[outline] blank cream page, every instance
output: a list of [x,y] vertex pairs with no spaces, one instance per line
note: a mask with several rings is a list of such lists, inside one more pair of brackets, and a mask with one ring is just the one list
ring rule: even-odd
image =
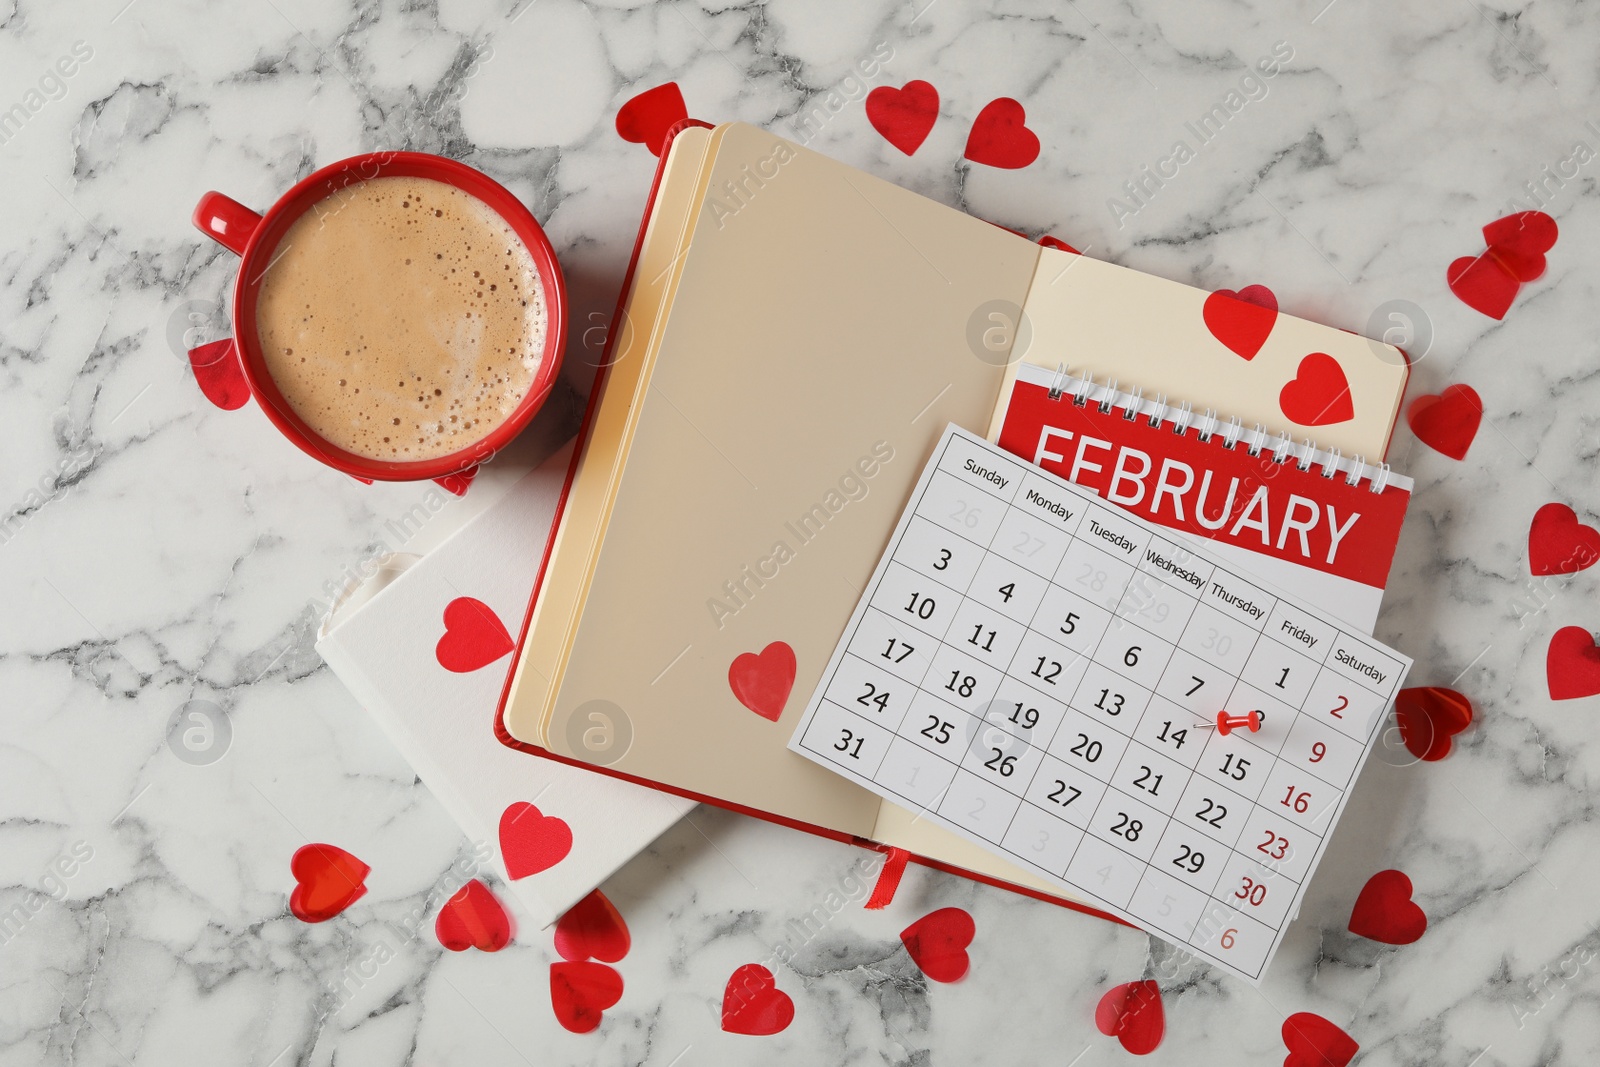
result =
[[1249,300],[1215,295],[1184,284],[1061,250],[1044,249],[1024,307],[1027,329],[1019,330],[1020,360],[1053,369],[1063,364],[1072,372],[1118,381],[1123,391],[1141,387],[1149,398],[1164,395],[1173,406],[1189,403],[1198,415],[1208,409],[1242,420],[1247,430],[1256,423],[1377,463],[1384,457],[1409,373],[1406,359],[1396,347],[1288,315]]

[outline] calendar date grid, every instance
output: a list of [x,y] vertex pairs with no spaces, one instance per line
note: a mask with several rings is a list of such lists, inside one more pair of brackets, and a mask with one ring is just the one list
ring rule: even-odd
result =
[[[1161,835],[1161,848],[1176,823],[1166,820],[1158,822],[1145,815],[1145,799],[1134,794],[1113,779],[1107,790],[1101,792],[1087,826],[1081,829],[1105,843],[1126,852],[1132,852],[1142,859],[1149,860],[1152,856],[1143,849],[1132,850],[1116,837],[1120,837],[1132,844],[1148,831]],[[950,632],[957,626],[955,619],[966,605],[973,602],[970,597],[973,583],[977,580],[976,573],[960,586],[942,582],[937,574],[930,576],[924,571],[919,571],[923,576],[930,577],[939,588],[953,593],[959,598],[956,610],[944,628],[929,635],[946,645],[960,638]],[[1111,618],[1126,620],[1135,614],[1137,609],[1124,607],[1136,592],[1135,579],[1156,580],[1154,575],[1135,567],[1120,585],[1115,603],[1107,602],[1112,607]],[[1136,680],[1116,670],[1114,657],[1103,657],[1106,644],[1112,637],[1110,624],[1108,619],[1092,654],[1081,651],[1076,652],[1075,660],[1087,659],[1092,662],[1109,663],[1113,676],[1137,686]],[[1027,782],[1021,786],[1003,787],[1017,794],[1028,808],[1044,811],[1053,817],[1059,817],[1058,813],[1043,809],[1035,801],[1037,778],[1046,773],[1042,761],[1031,770]],[[1022,654],[1020,647],[1005,665],[990,664],[1005,676],[1020,681],[1034,689],[1042,691],[1042,686],[1033,679],[1039,675],[1039,671],[1029,672],[1016,662]],[[1014,562],[1004,550],[996,547],[995,542],[1003,525],[1002,519],[985,543],[976,542],[960,531],[951,529],[949,524],[936,524],[941,533],[953,535],[984,551],[986,555],[992,553]],[[1199,873],[1195,865],[1203,865],[1205,855],[1197,848],[1180,843],[1172,851],[1174,864],[1190,864],[1186,869],[1190,874]],[[918,683],[918,689],[945,704],[950,703],[937,691],[939,679],[932,677],[936,668],[931,663]],[[975,737],[968,739],[968,751],[961,760],[952,760],[942,752],[933,753],[949,766],[951,779],[963,774],[973,775],[972,771],[962,765]],[[1081,690],[1089,682],[1080,679],[1079,686],[1070,697],[1061,696],[1067,707],[1082,713],[1086,699]],[[988,835],[994,843],[1001,844],[1010,833],[1018,814],[1024,810],[1019,804],[1004,829],[996,835]],[[985,718],[978,721],[1004,731],[1025,745],[1034,745],[1033,739],[1008,730],[1004,722],[994,723]],[[1038,610],[1031,614],[1026,629],[1047,639],[1054,636],[1046,633],[1037,626],[1039,616],[1044,610],[1042,603]],[[902,535],[889,552],[889,559],[897,564],[906,565],[901,553],[906,539]],[[1140,758],[1141,751],[1152,752],[1147,748],[1134,742],[1125,752],[1124,760]],[[909,612],[915,611],[919,603],[925,605],[929,602],[914,591],[903,609]],[[1189,552],[1163,541],[1163,546],[1169,554],[1186,562]],[[1138,765],[1144,775],[1137,782],[1149,781],[1153,773],[1148,764],[1157,763],[1158,757],[1152,759],[1146,756],[1147,763]],[[1133,631],[1135,641],[1148,631],[1132,623],[1128,623],[1126,628]],[[1000,761],[1007,758],[1003,747],[989,749],[994,753],[991,761]],[[1190,593],[1191,609],[1182,620],[1186,630],[1194,604],[1200,602],[1198,597]],[[879,603],[876,595],[868,601],[875,610],[883,611],[892,605]],[[1054,795],[1060,796],[1068,787],[1063,779],[1054,779],[1057,788]],[[1102,821],[1100,811],[1108,806],[1116,811],[1113,818]],[[1260,640],[1264,631],[1255,630],[1251,644],[1251,652]],[[1125,650],[1125,657],[1132,657],[1142,647],[1134,644]],[[1052,734],[1064,726],[1067,721],[1064,717],[1052,727]],[[939,565],[947,563],[950,555],[947,550],[942,550]],[[998,497],[994,498],[1011,509],[1015,507],[1013,502]],[[1048,735],[1041,747],[1048,749],[1054,738]],[[904,730],[897,725],[894,732],[905,737]],[[1155,785],[1146,788],[1158,788],[1162,779],[1157,775]],[[952,685],[960,675],[958,670],[951,678]],[[982,634],[983,628],[980,624],[974,636]],[[856,649],[850,648],[848,653],[860,656]],[[1192,722],[1188,728],[1193,729],[1202,723]],[[935,801],[935,805],[944,798],[943,792]],[[1060,876],[1063,872],[1058,870],[1050,873]],[[1247,892],[1252,883],[1244,883]],[[1132,808],[1133,815],[1123,810]],[[1147,708],[1141,715],[1150,713]]]
[[[1077,521],[1054,527],[1018,502],[1032,470],[1002,459],[991,461],[1014,480],[1010,497],[948,468],[956,453],[983,454],[950,434],[924,475],[819,689],[797,744],[863,782],[976,837],[1018,862],[1060,880],[1253,978],[1264,968],[1366,751],[1354,723],[1336,729],[1308,719],[1306,704],[1331,673],[1332,636],[1284,622],[1293,644],[1269,624],[1293,608],[1192,549],[1120,517],[1089,494],[1073,489]],[[891,715],[887,684],[875,702],[872,684],[855,700],[868,710],[844,707],[834,685],[848,664],[910,693]],[[872,733],[872,754],[810,736],[825,704]],[[1218,734],[1211,714],[1260,702],[1273,731],[1269,738]],[[1212,577],[1249,592],[1252,613],[1229,614],[1204,596]],[[1066,584],[1067,559],[1085,562],[1107,596],[1098,601]],[[899,651],[919,661],[902,671],[875,662]],[[1201,746],[1194,757],[1161,750],[1174,737]],[[1057,693],[1046,689],[1045,665],[1071,685]],[[1364,648],[1364,639],[1336,630],[1333,635]],[[1325,642],[1321,661],[1306,652]],[[1118,559],[1098,539],[1126,553]]]

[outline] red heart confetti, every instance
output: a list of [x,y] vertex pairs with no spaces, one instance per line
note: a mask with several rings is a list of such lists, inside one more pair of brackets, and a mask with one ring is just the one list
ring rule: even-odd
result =
[[1568,626],[1560,629],[1552,637],[1547,650],[1547,686],[1552,700],[1576,699],[1600,693],[1600,648],[1596,647],[1594,635],[1581,626]]
[[975,936],[975,924],[970,914],[961,908],[947,907],[929,913],[903,930],[899,936],[912,959],[929,979],[941,982],[956,982],[969,971],[970,959],[966,949]]
[[1278,313],[1277,299],[1270,289],[1262,285],[1250,285],[1236,292],[1224,289],[1211,293],[1204,303],[1202,311],[1203,319],[1212,335],[1228,349],[1247,361],[1255,357],[1270,335]]
[[468,673],[482,668],[513,651],[514,644],[504,625],[487,605],[473,597],[458,597],[447,604],[443,614],[445,631],[436,645],[436,657],[442,668],[457,673]]
[[965,158],[974,162],[1003,169],[1017,169],[1027,166],[1036,160],[1040,151],[1040,140],[1025,124],[1025,108],[1015,99],[1002,97],[992,101],[981,110],[970,132],[964,152]]
[[1347,379],[1342,368],[1334,358],[1324,353],[1312,353],[1301,359],[1296,377],[1285,385],[1280,393],[1280,407],[1285,416],[1297,424],[1305,426],[1319,426],[1347,421],[1355,416]]
[[1124,1049],[1133,1055],[1145,1055],[1155,1050],[1164,1038],[1164,1011],[1157,983],[1151,979],[1122,984],[1108,990],[1099,1001],[1095,1013],[1095,1025],[1104,1035],[1117,1037]]
[[1283,1024],[1280,1034],[1289,1054],[1284,1058],[1284,1067],[1347,1067],[1359,1049],[1359,1045],[1341,1029],[1322,1017],[1307,1011],[1290,1015]]
[[741,704],[762,717],[775,722],[780,718],[794,682],[797,670],[797,661],[792,649],[786,642],[774,641],[759,653],[743,653],[736,657],[730,666],[728,674],[730,688]]
[[565,913],[557,922],[554,935],[554,945],[558,954],[569,961],[580,961],[591,958],[608,962],[619,962],[629,951],[631,940],[627,926],[617,909],[599,889],[595,889]]
[[456,473],[435,479],[435,483],[456,496],[464,496],[478,472],[478,466],[474,465]]
[[499,841],[505,867],[510,880],[519,880],[550,868],[567,856],[571,851],[573,840],[570,826],[560,818],[543,815],[538,807],[529,802],[514,802],[503,811],[499,825]]
[[247,402],[251,394],[237,351],[231,338],[225,338],[189,350],[188,355],[197,382],[204,396],[222,410],[236,410]]
[[1372,875],[1358,896],[1347,925],[1350,932],[1369,939],[1392,945],[1410,944],[1420,939],[1427,927],[1427,916],[1411,898],[1413,889],[1412,881],[1399,870],[1385,870]]
[[939,95],[934,86],[924,80],[913,80],[898,89],[888,86],[880,86],[867,95],[865,107],[867,118],[872,127],[892,145],[906,155],[913,155],[931,131],[938,116]]
[[439,943],[447,949],[459,952],[472,946],[484,952],[495,952],[505,947],[512,939],[511,919],[496,896],[479,879],[472,879],[447,901],[436,918],[435,933]]
[[645,145],[653,155],[659,156],[669,129],[688,117],[685,102],[677,82],[668,82],[637,94],[619,108],[615,124],[618,134],[626,141]]
[[1483,233],[1490,255],[1519,282],[1531,282],[1540,277],[1546,269],[1545,253],[1555,244],[1559,233],[1555,220],[1545,212],[1524,210],[1497,220],[1483,227]]
[[1535,514],[1528,535],[1529,566],[1532,574],[1538,576],[1575,573],[1593,565],[1600,557],[1600,531],[1579,521],[1574,510],[1566,505],[1552,502],[1543,506]]
[[1407,407],[1406,418],[1414,433],[1419,439],[1442,454],[1458,460],[1464,458],[1481,424],[1483,405],[1480,397],[1470,386],[1459,384],[1450,386],[1437,395],[1427,394],[1416,397]]
[[722,1010],[722,1029],[727,1032],[753,1036],[764,1036],[781,1032],[789,1026],[794,1016],[794,1003],[787,994],[776,988],[773,976],[769,969],[759,964],[747,964],[736,969],[730,977],[725,988]]
[[1053,236],[1047,235],[1043,235],[1038,238],[1037,243],[1043,247],[1068,252],[1075,254],[1081,254],[1078,249],[1063,241]]
[[1541,211],[1528,210],[1516,213],[1496,220],[1483,227],[1482,231],[1486,244],[1497,247],[1510,247],[1529,253],[1541,253],[1549,250],[1557,240],[1559,233],[1558,225],[1551,216]]
[[371,867],[342,848],[324,843],[312,843],[299,848],[291,858],[290,871],[297,884],[290,897],[289,905],[291,913],[304,922],[317,923],[335,917],[367,892],[364,880]]
[[1451,752],[1453,735],[1460,733],[1473,721],[1473,711],[1471,701],[1458,691],[1440,687],[1415,687],[1400,690],[1395,699],[1396,715],[1403,742],[1412,754],[1424,761],[1438,761]]
[[1546,269],[1545,253],[1555,244],[1559,228],[1550,216],[1542,212],[1524,211],[1496,220],[1482,228],[1488,248],[1478,256],[1457,258],[1447,269],[1447,283],[1454,294],[1471,308],[1499,321],[1511,306],[1522,284],[1537,279]]
[[1488,250],[1480,255],[1461,257],[1453,261],[1447,269],[1447,285],[1456,296],[1469,307],[1495,320],[1501,320],[1513,302],[1520,287],[1518,280]]
[[570,961],[550,964],[550,989],[553,1011],[559,1023],[567,1030],[576,1033],[591,1033],[599,1026],[604,1010],[616,1004],[623,993],[623,979],[616,970],[602,963]]

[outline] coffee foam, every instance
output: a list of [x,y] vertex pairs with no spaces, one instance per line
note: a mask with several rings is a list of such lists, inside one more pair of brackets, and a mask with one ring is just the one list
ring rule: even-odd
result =
[[257,332],[267,370],[290,407],[319,437],[354,454],[385,461],[418,461],[446,455],[479,441],[514,412],[531,387],[542,358],[548,319],[543,286],[530,253],[508,223],[479,199],[450,185],[419,177],[379,177],[346,187],[320,201],[289,228],[274,251],[260,288],[256,308]]

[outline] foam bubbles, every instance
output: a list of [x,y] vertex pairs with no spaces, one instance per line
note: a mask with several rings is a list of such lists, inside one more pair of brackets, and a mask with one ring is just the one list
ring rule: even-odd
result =
[[280,241],[261,286],[257,303],[257,331],[267,368],[288,404],[314,432],[345,450],[377,460],[416,461],[450,454],[483,438],[513,412],[530,389],[541,360],[547,326],[545,295],[531,256],[509,225],[481,201],[447,184],[421,178],[385,177],[354,184],[324,199],[294,223]]

